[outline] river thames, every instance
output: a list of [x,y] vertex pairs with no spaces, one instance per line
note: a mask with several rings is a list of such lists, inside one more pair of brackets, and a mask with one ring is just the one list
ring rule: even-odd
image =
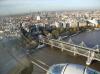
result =
[[65,39],[63,40],[68,41],[70,39],[74,42],[73,43],[78,45],[79,44],[83,41],[86,46],[90,48],[92,48],[96,46],[96,45],[100,45],[100,30],[96,31],[90,31],[82,33],[78,35],[76,35],[72,37],[69,38],[69,39]]

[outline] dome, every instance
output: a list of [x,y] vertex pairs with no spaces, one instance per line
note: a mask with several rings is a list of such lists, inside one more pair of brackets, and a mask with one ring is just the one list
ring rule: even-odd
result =
[[66,64],[62,70],[61,74],[95,74],[95,71],[92,69],[81,65],[75,64],[67,64],[67,66]]
[[71,64],[68,63],[64,64],[56,64],[50,67],[47,73],[48,74],[100,74],[100,72],[97,71],[88,67],[82,65],[76,64]]

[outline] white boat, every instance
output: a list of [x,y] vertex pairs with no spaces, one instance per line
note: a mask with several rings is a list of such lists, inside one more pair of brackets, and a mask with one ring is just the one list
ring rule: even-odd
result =
[[100,30],[100,28],[95,28],[95,30]]
[[2,29],[1,31],[0,29],[0,33],[3,33]]

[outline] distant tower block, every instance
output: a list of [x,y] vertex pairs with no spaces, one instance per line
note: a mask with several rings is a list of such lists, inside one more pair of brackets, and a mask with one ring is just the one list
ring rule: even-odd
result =
[[37,20],[39,21],[40,20],[40,16],[37,16]]

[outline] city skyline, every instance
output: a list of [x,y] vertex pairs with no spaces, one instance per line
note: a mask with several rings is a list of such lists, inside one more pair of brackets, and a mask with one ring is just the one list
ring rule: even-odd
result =
[[63,0],[26,0],[28,1],[22,0],[0,0],[0,15],[7,15],[11,14],[26,13],[36,11],[52,11],[56,10],[54,11],[59,10],[71,10],[69,9],[74,10],[80,10],[84,9],[82,10],[87,9],[100,9],[100,0],[65,0],[67,1]]

